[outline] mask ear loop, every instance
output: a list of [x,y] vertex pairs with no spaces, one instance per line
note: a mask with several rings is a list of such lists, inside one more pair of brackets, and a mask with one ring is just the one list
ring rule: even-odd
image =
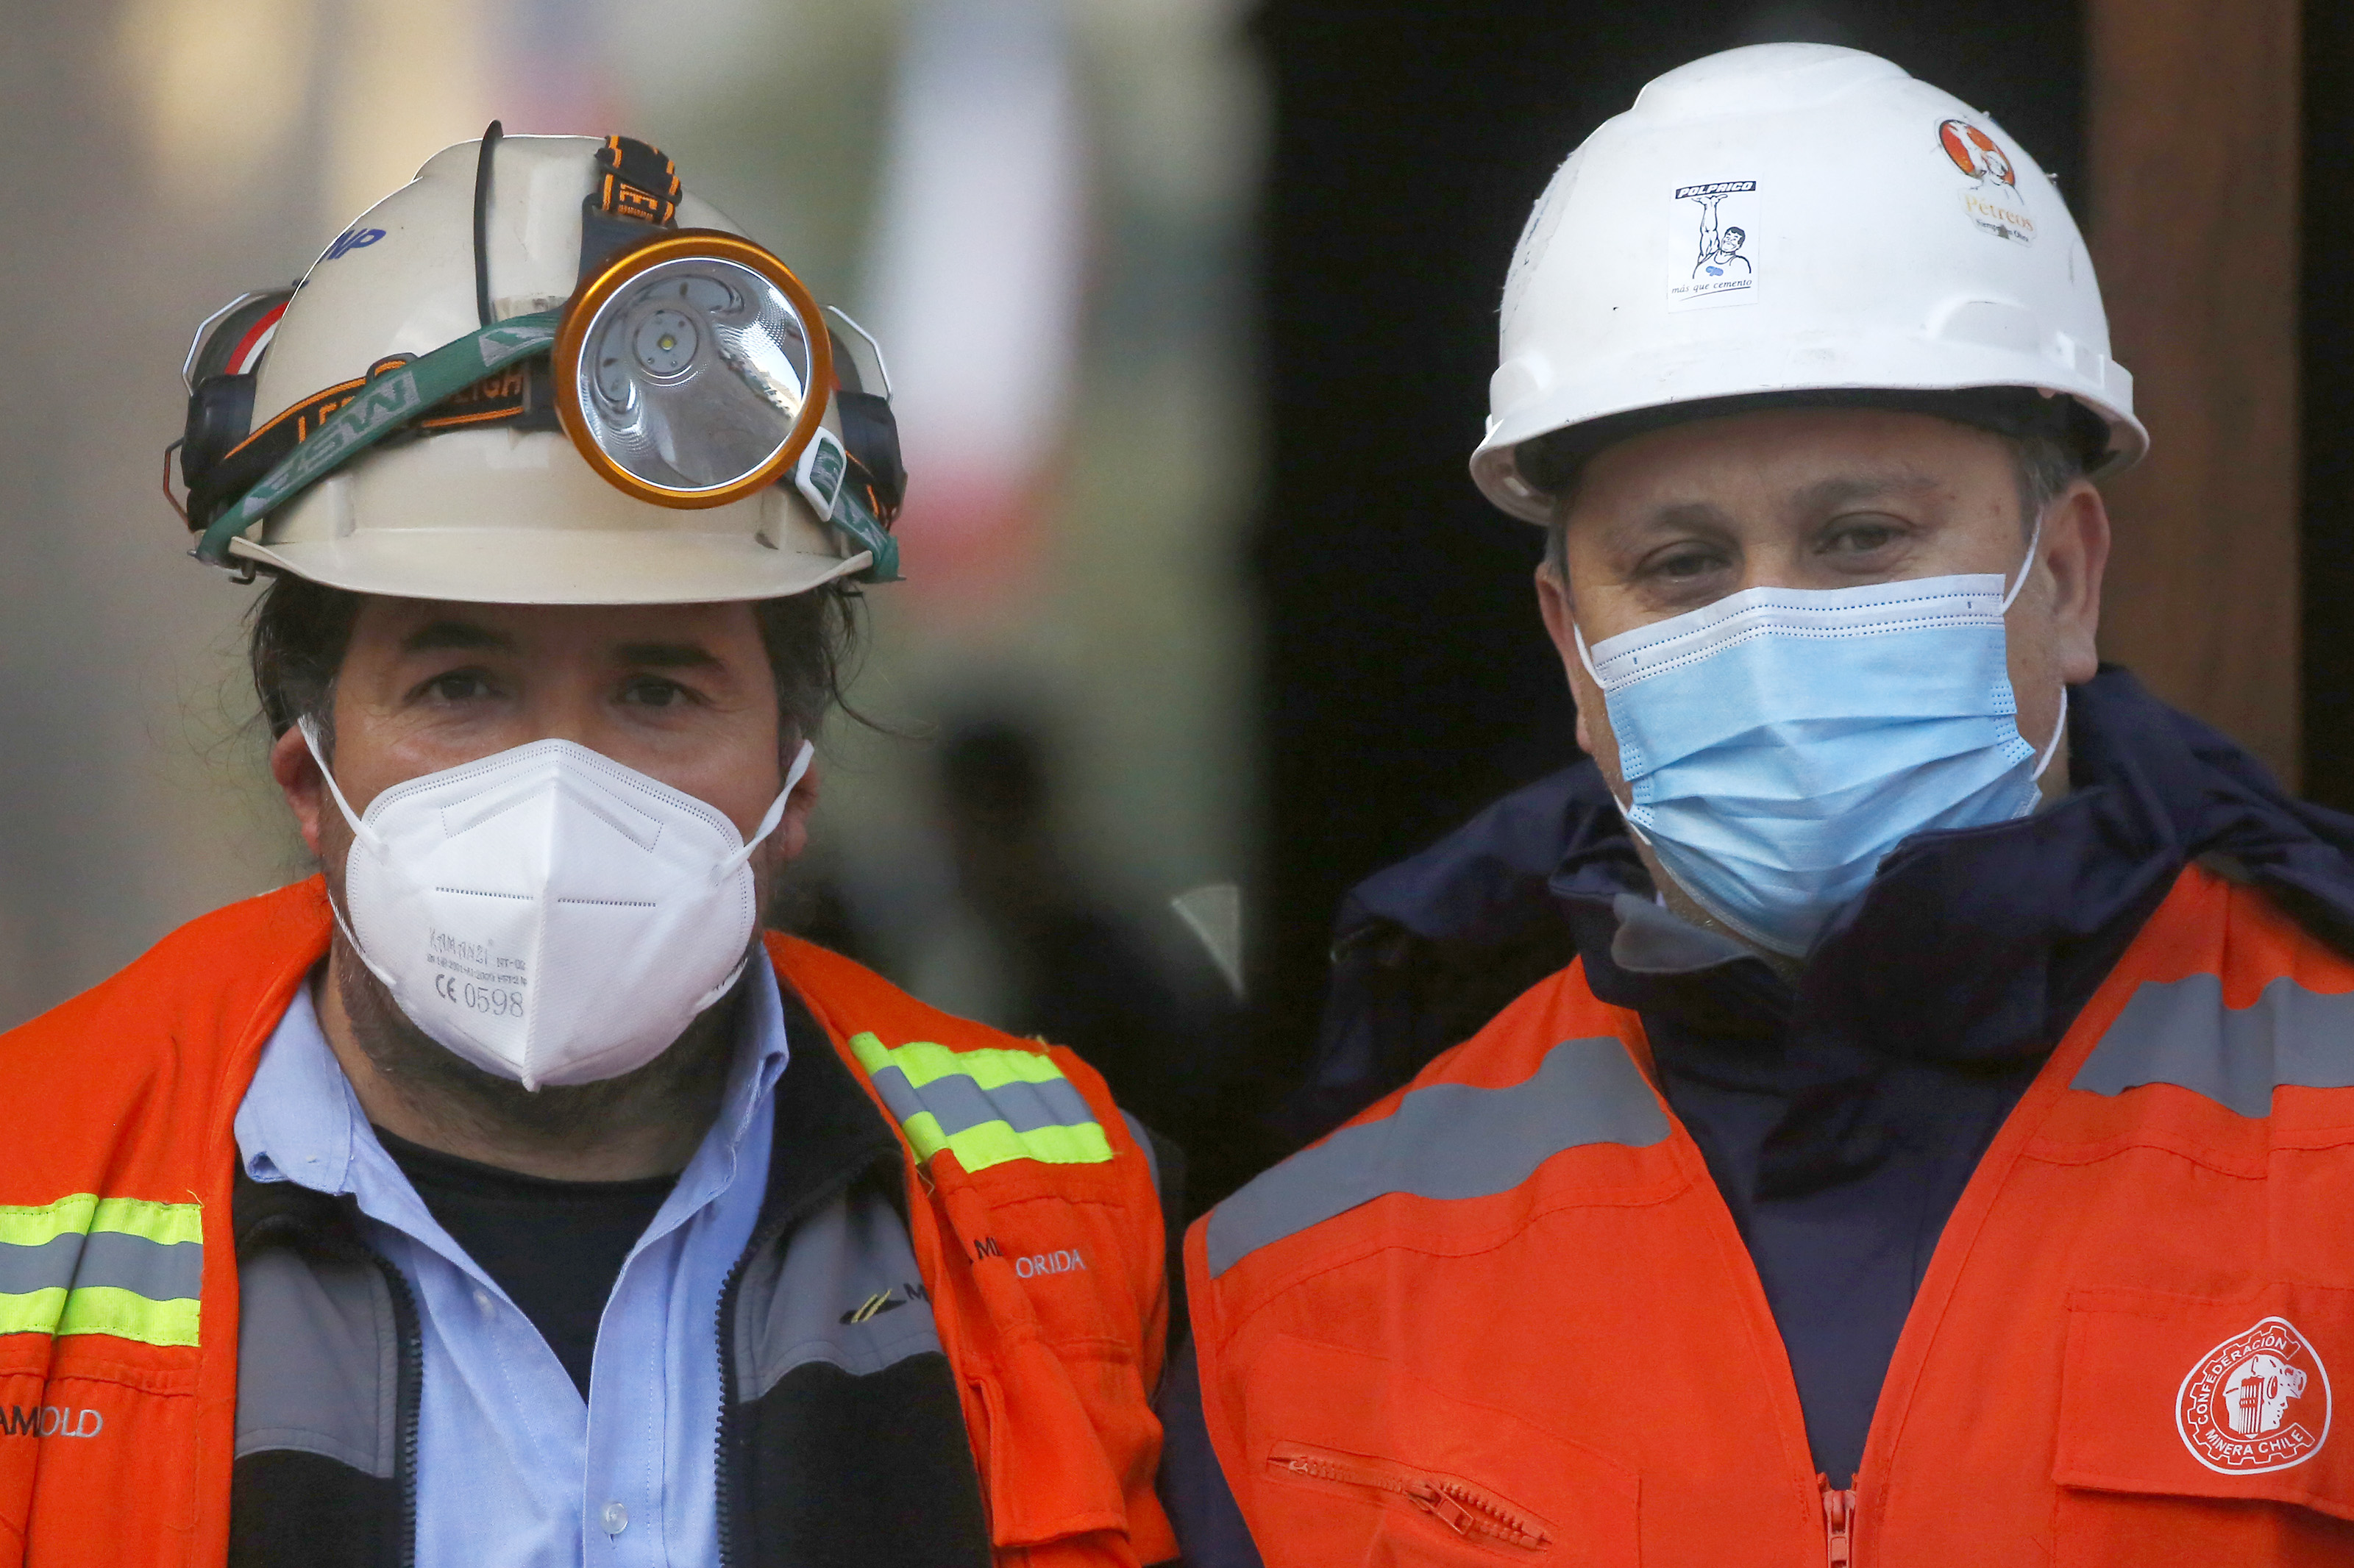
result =
[[1581,664],[1598,689],[1604,689],[1604,683],[1596,667],[1579,626],[1574,618],[1571,622],[1574,641]]
[[2032,526],[2027,551],[2015,580],[2008,589],[1999,607],[1999,611],[2006,613],[2020,595],[2031,573],[2038,554],[2044,514],[2040,511]]
[[352,810],[323,754],[315,724],[305,715],[296,724],[337,806],[355,836],[374,853],[381,853],[382,842],[380,836]]
[[2060,689],[2060,709],[2053,731],[2041,754],[2031,777],[2031,781],[2040,781],[2056,755],[2058,747],[2066,731],[2069,705],[2069,689],[2063,683]]
[[[804,740],[789,771],[783,788],[746,844],[721,863],[715,874],[715,883],[733,875],[779,823],[788,802],[814,759],[813,745]],[[726,996],[737,984],[752,960],[749,951],[726,977],[697,1001],[694,1009],[698,1014]]]
[[[1606,699],[1607,690],[1595,665],[1580,628],[1573,617],[1571,623],[1574,642],[1581,663],[1598,690],[1602,690]],[[1629,832],[1640,842],[1649,844],[1650,841],[1628,813],[1628,806],[1618,799],[1616,790],[1606,789],[1606,792],[1621,815]]]
[[[357,840],[381,858],[382,838],[352,811],[322,753],[316,726],[307,715],[296,722],[332,796]],[[375,962],[355,933],[332,895],[328,898],[332,916],[359,960],[398,998],[400,991],[395,977]]]
[[814,760],[813,744],[804,739],[789,771],[782,789],[767,811],[746,843],[720,863],[715,870],[714,882],[728,878],[748,862],[750,856],[779,826],[789,800]]
[[[2017,577],[2001,601],[2000,611],[2006,613],[2020,594],[2037,558],[2044,514],[2040,511],[2031,530],[2027,552]],[[2063,682],[2060,689],[2060,711],[2053,731],[2041,751],[2030,780],[2039,782],[2055,757],[2060,741],[2065,734],[2069,703],[2068,688]]]

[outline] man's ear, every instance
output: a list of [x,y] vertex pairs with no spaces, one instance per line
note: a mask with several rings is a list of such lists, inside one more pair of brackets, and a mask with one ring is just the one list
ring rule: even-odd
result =
[[1575,705],[1575,740],[1581,751],[1590,754],[1594,751],[1588,715],[1600,699],[1577,656],[1573,629],[1574,612],[1564,581],[1550,562],[1542,562],[1533,574],[1542,620],[1562,662]]
[[269,756],[270,769],[294,815],[304,843],[313,857],[323,857],[321,832],[323,810],[330,806],[323,774],[298,726],[290,726],[274,742]]
[[2045,519],[2038,557],[2051,582],[2050,609],[2054,651],[2062,682],[2073,684],[2091,680],[2098,669],[2097,638],[2103,582],[2111,543],[2111,525],[2100,491],[2087,480],[2079,479],[2053,503]]

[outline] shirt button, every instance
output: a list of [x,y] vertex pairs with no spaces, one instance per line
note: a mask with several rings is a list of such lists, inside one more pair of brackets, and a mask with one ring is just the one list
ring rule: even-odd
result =
[[606,1503],[601,1512],[601,1523],[608,1535],[618,1535],[627,1529],[628,1513],[624,1504],[617,1499]]

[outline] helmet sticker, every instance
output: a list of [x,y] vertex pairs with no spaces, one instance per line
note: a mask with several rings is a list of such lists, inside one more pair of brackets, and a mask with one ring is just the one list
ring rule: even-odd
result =
[[1755,299],[1758,277],[1759,192],[1755,180],[1730,180],[1675,186],[1667,259],[1667,302],[1669,310],[1745,303]]
[[1947,119],[1938,128],[1938,142],[1948,159],[1971,182],[1960,190],[1961,207],[1980,231],[2023,245],[2032,244],[2036,227],[2018,186],[2015,163],[2002,146],[1988,132],[1965,120]]
[[338,260],[351,251],[373,245],[385,238],[386,230],[375,228],[355,228],[345,231],[334,239],[321,258],[322,263]]

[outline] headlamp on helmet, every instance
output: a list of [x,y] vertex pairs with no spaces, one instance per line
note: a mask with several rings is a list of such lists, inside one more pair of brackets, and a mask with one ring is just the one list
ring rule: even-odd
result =
[[855,549],[869,553],[868,581],[896,578],[897,548],[888,531],[904,496],[905,477],[879,346],[844,313],[832,312],[868,349],[883,387],[868,392],[855,353],[835,335],[810,291],[779,259],[748,239],[722,230],[675,228],[680,185],[672,164],[646,143],[610,136],[598,154],[599,176],[583,207],[578,284],[560,309],[493,319],[484,227],[489,175],[499,131],[495,122],[484,137],[475,181],[475,272],[481,328],[422,355],[393,355],[287,408],[258,431],[249,429],[256,368],[294,289],[245,295],[200,326],[186,366],[191,402],[179,455],[197,559],[228,567],[232,539],[375,444],[486,424],[564,431],[592,471],[629,496],[672,508],[713,508],[788,482]]

